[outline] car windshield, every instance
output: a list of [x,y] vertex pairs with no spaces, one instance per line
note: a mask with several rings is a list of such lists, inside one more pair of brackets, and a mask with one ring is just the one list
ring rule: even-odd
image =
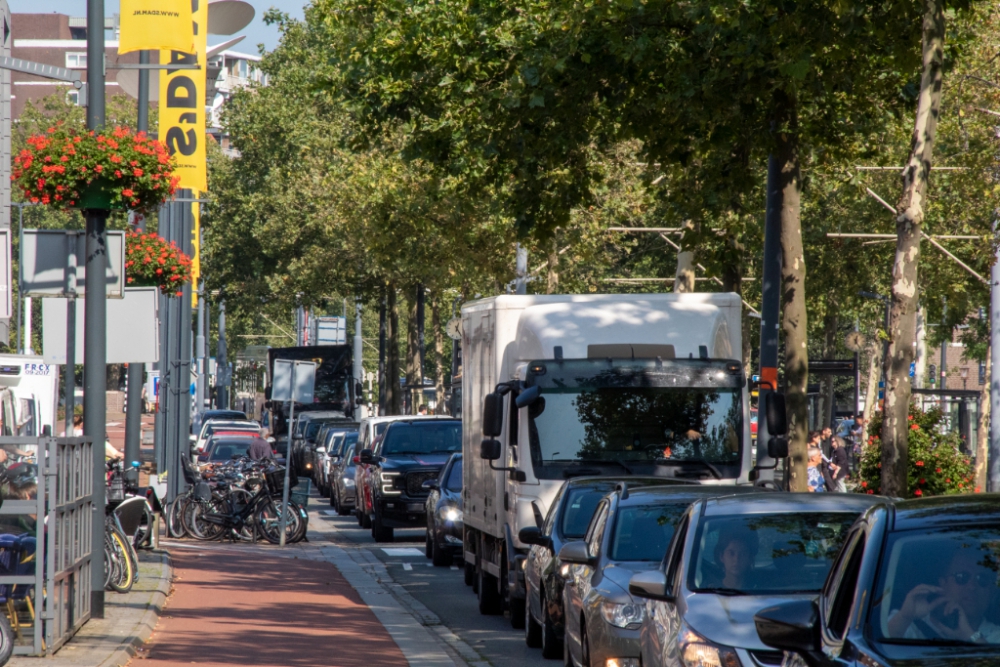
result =
[[205,413],[204,419],[208,420],[215,419],[244,420],[248,418],[245,413],[237,411],[221,410],[209,411]]
[[305,439],[310,441],[315,440],[316,437],[320,428],[328,422],[319,420],[310,420],[305,428]]
[[462,460],[460,457],[452,466],[447,480],[445,486],[446,490],[458,492],[461,491],[462,487],[463,472],[462,467]]
[[259,427],[255,423],[247,422],[239,422],[235,423],[209,423],[205,425],[203,432],[202,437],[206,438],[216,432],[221,431],[258,431]]
[[249,448],[255,439],[251,438],[235,438],[219,440],[213,442],[209,456],[209,461],[214,462],[220,462],[230,460],[233,455],[246,456]]
[[600,500],[615,488],[615,484],[609,483],[593,486],[570,489],[566,499],[561,522],[561,532],[563,537],[567,539],[582,539],[585,535],[588,527]]
[[673,503],[620,508],[614,527],[609,558],[618,561],[661,561],[672,538],[677,524],[689,507],[691,503]]
[[410,454],[447,453],[461,451],[461,421],[426,421],[424,422],[394,422],[383,437],[380,454],[384,456]]
[[354,432],[355,433],[349,433],[345,436],[339,451],[341,456],[347,455],[347,453],[351,451],[356,443],[358,438],[358,433]]
[[567,465],[577,464],[602,467],[610,464],[629,473],[652,473],[657,467],[698,464],[719,477],[737,477],[742,454],[743,409],[742,396],[742,376],[738,364],[689,360],[655,362],[638,360],[620,361],[588,359],[530,364],[529,384],[539,387],[540,398],[528,406],[528,434],[535,471],[543,478],[561,477]]
[[891,643],[902,643],[950,645],[968,643],[1000,646],[1000,525],[948,530],[908,531],[890,534],[879,569],[880,577],[875,590],[870,624],[877,639]]
[[694,591],[750,595],[816,592],[821,590],[832,562],[858,513],[852,512],[800,512],[776,514],[753,514],[707,518],[701,523],[690,558],[688,585]]

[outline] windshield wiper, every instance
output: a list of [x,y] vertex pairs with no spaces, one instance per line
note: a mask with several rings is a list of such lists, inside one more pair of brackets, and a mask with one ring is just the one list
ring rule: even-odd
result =
[[696,592],[716,594],[727,596],[740,596],[747,595],[747,592],[738,589],[723,587],[718,587],[714,588],[700,588]]
[[588,464],[608,464],[620,466],[622,468],[629,474],[634,474],[631,468],[619,460],[609,459],[552,459],[551,462],[554,462],[563,463],[561,462]]
[[678,466],[688,464],[698,464],[707,468],[717,480],[721,480],[722,476],[719,470],[714,465],[703,459],[678,459],[658,458],[654,460],[656,465],[674,465]]

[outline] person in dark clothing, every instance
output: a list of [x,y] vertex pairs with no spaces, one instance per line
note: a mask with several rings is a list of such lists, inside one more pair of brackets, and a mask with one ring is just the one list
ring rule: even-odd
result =
[[835,436],[832,440],[831,463],[831,475],[833,483],[832,491],[843,493],[847,491],[846,486],[846,481],[849,476],[849,459],[845,441],[841,438]]
[[273,457],[273,452],[270,445],[266,440],[259,438],[254,438],[251,443],[250,447],[248,448],[247,455],[253,460],[259,460],[268,459]]

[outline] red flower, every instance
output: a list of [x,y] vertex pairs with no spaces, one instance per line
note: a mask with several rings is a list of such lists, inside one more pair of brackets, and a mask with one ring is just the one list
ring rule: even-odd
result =
[[926,479],[922,478],[920,479],[919,480],[919,484],[926,484]]
[[163,273],[163,269],[161,268],[156,269],[156,275],[160,275]]
[[867,494],[872,495],[874,494],[874,492],[873,490],[869,490],[868,489]]
[[922,491],[919,489],[917,489],[914,493],[914,495],[919,497],[923,495]]
[[102,173],[103,171],[103,166],[101,165],[95,165],[94,170],[98,173]]
[[921,460],[919,460],[915,462],[915,465],[918,467],[922,467],[924,466],[924,462]]
[[864,488],[867,488],[868,484],[868,482],[867,481],[863,481],[861,486]]
[[937,473],[941,473],[942,472],[942,468],[939,467],[935,469],[936,474]]
[[911,430],[919,430],[919,428],[920,428],[918,424],[913,424],[910,426]]

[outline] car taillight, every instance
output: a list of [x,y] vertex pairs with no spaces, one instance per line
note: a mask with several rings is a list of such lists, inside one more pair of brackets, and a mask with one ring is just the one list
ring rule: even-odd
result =
[[359,456],[356,456],[352,457],[352,461],[355,465],[356,464],[360,463],[360,459]]

